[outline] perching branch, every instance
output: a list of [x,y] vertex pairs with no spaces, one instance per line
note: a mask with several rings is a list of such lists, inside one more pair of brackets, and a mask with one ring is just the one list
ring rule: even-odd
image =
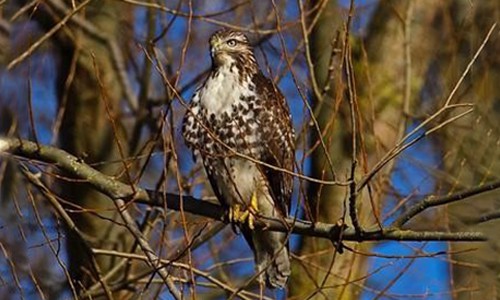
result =
[[[134,202],[160,208],[164,208],[186,212],[214,219],[226,223],[225,212],[221,206],[189,196],[183,196],[176,194],[150,191],[130,186],[121,182],[94,169],[74,156],[56,147],[39,145],[33,142],[19,139],[6,139],[0,139],[0,155],[11,154],[27,160],[35,160],[54,165],[71,175],[88,183],[114,201]],[[346,241],[374,241],[387,240],[410,241],[484,241],[488,238],[479,232],[420,232],[408,230],[404,230],[394,227],[378,230],[367,230],[361,235],[352,228],[346,228],[342,225],[317,222],[313,223],[306,221],[289,218],[285,220],[261,217],[256,220],[255,225],[257,229],[278,231],[323,238],[336,242],[340,239]],[[433,199],[430,205],[424,203],[424,208],[417,211],[412,209],[401,217],[409,220],[428,207],[464,199],[468,197],[500,187],[499,183],[475,189],[471,192],[460,193],[439,199]],[[402,225],[406,222],[398,222]]]

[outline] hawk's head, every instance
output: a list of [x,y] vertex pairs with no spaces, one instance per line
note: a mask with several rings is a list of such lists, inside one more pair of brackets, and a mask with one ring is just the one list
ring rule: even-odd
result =
[[209,43],[213,63],[216,68],[225,65],[230,66],[234,65],[239,68],[248,68],[250,72],[258,70],[252,47],[249,42],[248,38],[241,32],[232,30],[224,30],[224,29],[215,32],[210,38]]

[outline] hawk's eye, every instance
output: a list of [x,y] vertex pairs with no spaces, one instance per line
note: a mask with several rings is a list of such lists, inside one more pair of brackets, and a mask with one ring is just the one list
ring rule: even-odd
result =
[[235,39],[231,39],[226,42],[228,46],[232,47],[236,46],[237,42]]

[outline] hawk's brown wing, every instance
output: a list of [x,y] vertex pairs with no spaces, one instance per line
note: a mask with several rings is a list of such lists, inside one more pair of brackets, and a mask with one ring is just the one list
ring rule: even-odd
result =
[[[259,72],[253,79],[257,89],[257,95],[263,103],[264,109],[257,116],[261,128],[263,128],[262,141],[264,148],[261,159],[268,164],[293,172],[294,166],[295,140],[293,127],[288,106],[284,97],[272,81]],[[293,187],[293,176],[282,171],[266,167],[262,168],[268,182],[275,204],[278,208],[283,216],[287,216]]]

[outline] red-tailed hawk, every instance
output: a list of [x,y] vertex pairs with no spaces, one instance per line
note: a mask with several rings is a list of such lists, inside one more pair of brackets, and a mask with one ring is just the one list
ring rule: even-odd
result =
[[209,41],[212,60],[212,68],[210,74],[194,95],[183,122],[183,133],[187,146],[193,150],[195,155],[201,157],[210,182],[215,194],[220,202],[228,211],[230,220],[239,227],[253,251],[260,283],[265,280],[270,287],[284,287],[290,274],[290,265],[286,233],[257,230],[253,226],[254,218],[260,215],[277,218],[287,217],[292,190],[292,176],[282,171],[266,167],[255,160],[291,171],[294,165],[294,133],[288,106],[284,97],[270,79],[266,78],[259,69],[251,46],[246,36],[241,32],[226,30],[221,30],[214,33]]

